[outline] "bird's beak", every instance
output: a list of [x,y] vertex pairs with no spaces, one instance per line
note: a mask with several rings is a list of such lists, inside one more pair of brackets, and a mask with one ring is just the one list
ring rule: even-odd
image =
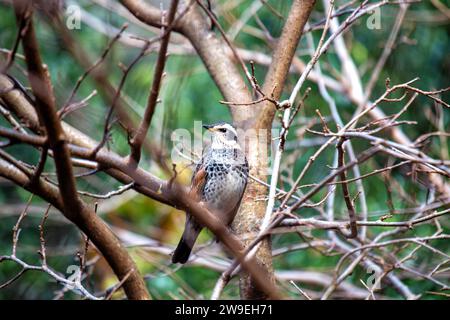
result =
[[203,125],[203,129],[204,128],[210,131],[214,131],[214,126],[210,125]]

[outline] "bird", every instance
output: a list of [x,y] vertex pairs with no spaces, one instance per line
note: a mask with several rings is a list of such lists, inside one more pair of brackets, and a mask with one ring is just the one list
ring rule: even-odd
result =
[[[192,176],[189,194],[193,200],[201,202],[226,225],[231,224],[239,208],[247,183],[249,171],[247,159],[238,142],[238,137],[236,129],[230,124],[226,122],[220,122],[210,125],[203,125],[203,127],[212,133],[212,142],[210,146],[203,154],[201,160],[197,163]],[[183,264],[187,262],[197,238],[203,227],[189,212],[186,212],[186,217],[185,228],[181,238],[172,256],[172,263],[179,263]]]

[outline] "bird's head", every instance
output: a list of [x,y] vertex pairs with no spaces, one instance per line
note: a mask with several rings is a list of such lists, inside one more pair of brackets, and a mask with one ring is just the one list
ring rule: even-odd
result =
[[241,149],[237,141],[238,138],[236,129],[230,124],[225,122],[220,122],[215,124],[209,125],[203,125],[203,127],[212,133],[212,143],[211,147],[214,149],[235,149],[233,148]]

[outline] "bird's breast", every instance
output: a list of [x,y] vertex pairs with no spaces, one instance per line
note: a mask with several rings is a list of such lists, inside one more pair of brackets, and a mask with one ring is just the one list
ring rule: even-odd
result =
[[217,163],[213,163],[206,167],[207,175],[207,181],[203,193],[204,200],[211,209],[220,210],[231,209],[235,207],[240,200],[245,187],[247,179],[245,171],[241,168],[237,168],[231,165]]

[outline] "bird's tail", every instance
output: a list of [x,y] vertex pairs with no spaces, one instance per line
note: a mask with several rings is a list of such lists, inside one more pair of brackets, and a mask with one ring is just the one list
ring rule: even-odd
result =
[[194,225],[193,220],[186,223],[185,229],[176,249],[175,250],[172,256],[172,263],[179,263],[183,264],[187,262],[191,253],[192,249],[199,234],[201,230],[198,226]]
[[173,254],[172,258],[172,262],[175,263],[182,263],[182,264],[186,263],[190,255],[192,248],[192,246],[188,245],[183,236],[180,240],[178,245]]

